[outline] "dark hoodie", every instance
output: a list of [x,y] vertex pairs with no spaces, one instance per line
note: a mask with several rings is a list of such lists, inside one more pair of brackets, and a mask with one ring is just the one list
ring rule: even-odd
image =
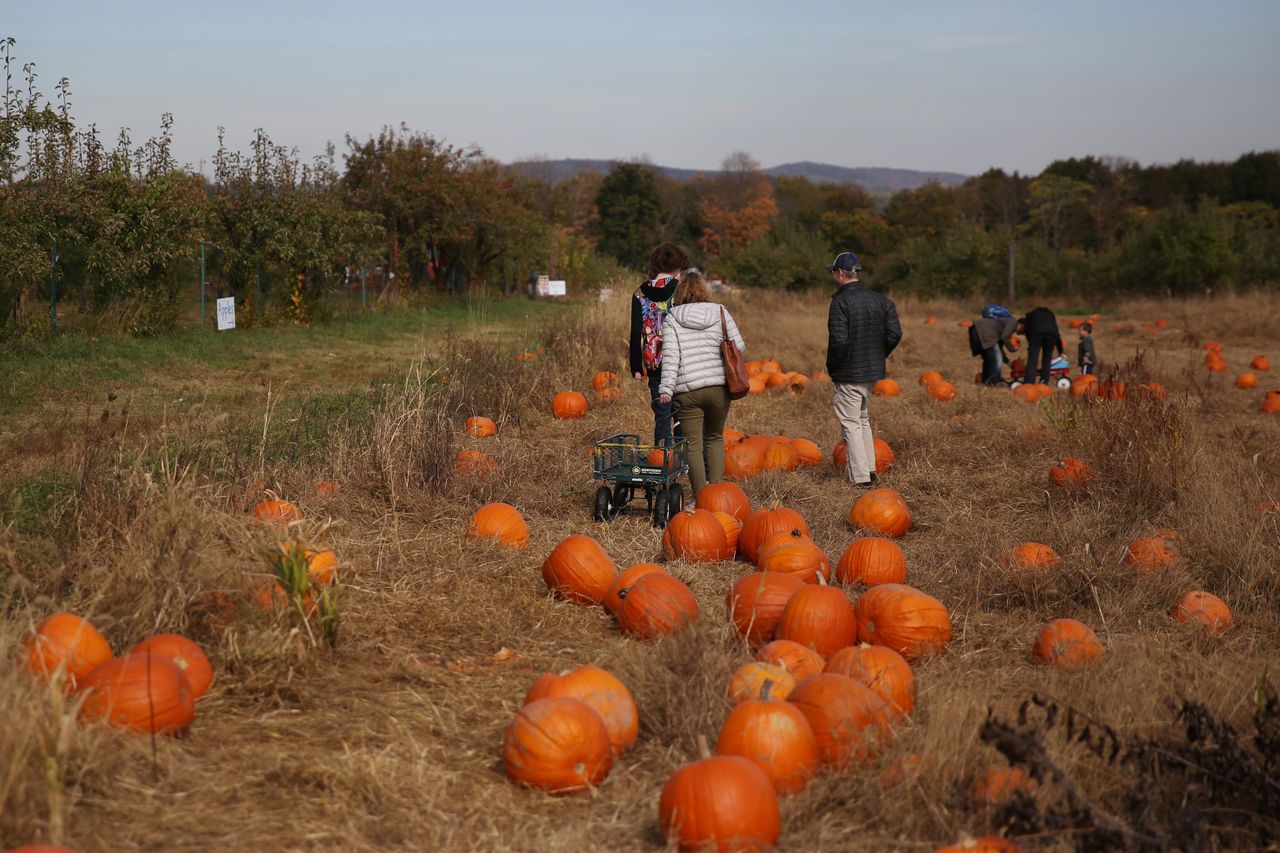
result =
[[[662,346],[661,329],[666,313],[670,308],[678,282],[674,277],[644,283],[635,292],[631,301],[631,322],[629,354],[630,371],[633,375],[639,373],[660,375]],[[646,365],[644,356],[647,349],[650,353],[652,363]]]

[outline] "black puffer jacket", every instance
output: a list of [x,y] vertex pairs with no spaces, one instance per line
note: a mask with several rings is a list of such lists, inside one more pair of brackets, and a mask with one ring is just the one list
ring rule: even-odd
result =
[[901,340],[902,332],[894,303],[881,293],[870,289],[859,282],[842,285],[833,296],[828,319],[828,346],[826,367],[834,383],[868,383],[885,378],[885,360]]

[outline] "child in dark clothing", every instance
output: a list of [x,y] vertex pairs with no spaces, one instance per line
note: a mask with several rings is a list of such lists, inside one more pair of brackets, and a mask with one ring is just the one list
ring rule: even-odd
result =
[[630,370],[635,380],[647,379],[655,418],[654,443],[659,445],[672,438],[671,402],[662,403],[659,399],[658,388],[662,372],[662,327],[676,290],[680,272],[689,266],[689,258],[684,249],[673,244],[663,243],[654,249],[650,258],[648,270],[649,279],[636,290],[631,301],[631,327],[629,351]]
[[1091,333],[1093,324],[1086,322],[1079,326],[1078,362],[1081,374],[1086,375],[1092,374],[1096,371],[1097,361],[1096,351]]

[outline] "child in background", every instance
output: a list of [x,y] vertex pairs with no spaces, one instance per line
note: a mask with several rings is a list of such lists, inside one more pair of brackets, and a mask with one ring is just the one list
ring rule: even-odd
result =
[[1092,323],[1086,322],[1079,326],[1078,361],[1081,375],[1087,375],[1095,373],[1097,362],[1096,352],[1092,336]]

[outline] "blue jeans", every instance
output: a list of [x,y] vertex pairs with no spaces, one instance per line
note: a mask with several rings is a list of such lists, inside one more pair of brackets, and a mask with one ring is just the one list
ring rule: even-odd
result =
[[672,437],[672,403],[659,403],[659,387],[661,379],[660,369],[658,372],[649,374],[647,378],[651,399],[651,406],[654,413],[654,445],[661,445]]
[[991,387],[1001,385],[1003,360],[1000,345],[998,343],[982,351],[982,381],[984,385]]

